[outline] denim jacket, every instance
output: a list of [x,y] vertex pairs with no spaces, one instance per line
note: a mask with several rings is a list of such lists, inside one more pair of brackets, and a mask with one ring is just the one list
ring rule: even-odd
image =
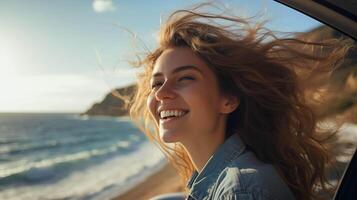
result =
[[254,153],[248,150],[240,138],[238,134],[234,134],[223,143],[210,158],[200,173],[194,172],[187,185],[190,191],[187,200],[215,200],[217,199],[232,200],[286,200],[295,199],[291,191],[272,165],[264,163],[257,159]]

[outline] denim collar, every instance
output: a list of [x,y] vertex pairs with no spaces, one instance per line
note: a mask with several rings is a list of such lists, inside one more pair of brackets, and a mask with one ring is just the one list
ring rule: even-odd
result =
[[216,181],[219,175],[230,162],[240,156],[244,150],[245,146],[238,134],[233,134],[220,146],[218,148],[215,152],[210,158],[207,162],[202,171],[199,173],[195,171],[188,182],[187,186],[190,190],[190,196],[196,199],[202,199],[208,195],[208,188],[213,185]]

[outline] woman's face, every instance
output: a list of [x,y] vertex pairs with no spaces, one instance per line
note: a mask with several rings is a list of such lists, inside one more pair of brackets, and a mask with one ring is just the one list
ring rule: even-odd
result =
[[227,99],[220,93],[216,77],[212,70],[207,66],[203,60],[193,53],[191,49],[181,47],[179,48],[173,48],[165,50],[157,60],[154,66],[150,83],[152,89],[147,102],[150,112],[158,127],[161,139],[166,143],[177,142],[185,143],[186,141],[198,140],[203,137],[209,137],[213,134],[217,134],[217,130],[220,125],[222,116],[227,114],[225,106]]

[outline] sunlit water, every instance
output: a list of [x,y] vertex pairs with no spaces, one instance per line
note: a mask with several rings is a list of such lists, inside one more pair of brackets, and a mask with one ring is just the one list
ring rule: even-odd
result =
[[94,117],[95,118],[80,117],[74,114],[0,114],[0,199],[107,199],[127,189],[164,165],[164,157],[155,147],[150,144],[142,133],[126,118]]

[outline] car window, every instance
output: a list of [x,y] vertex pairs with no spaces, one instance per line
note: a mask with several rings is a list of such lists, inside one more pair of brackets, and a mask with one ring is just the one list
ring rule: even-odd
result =
[[[79,1],[64,0],[60,1],[27,1],[0,1],[0,111],[0,199],[109,199],[113,198],[130,199],[149,198],[162,193],[183,191],[184,187],[174,169],[168,166],[164,155],[153,145],[147,139],[130,119],[124,102],[120,97],[133,95],[135,90],[136,73],[141,70],[131,66],[131,61],[136,61],[136,55],[156,48],[156,35],[161,23],[173,10],[187,8],[202,1],[169,1],[161,0],[150,2],[135,0],[131,1],[107,0]],[[342,65],[332,74],[331,85],[338,87],[340,92],[326,95],[326,99],[317,112],[324,126],[332,126],[336,123],[343,122],[334,146],[336,162],[329,172],[332,185],[338,184],[356,148],[357,142],[356,96],[357,86],[357,53],[355,47],[348,54]],[[249,17],[256,15],[256,21],[268,20],[265,27],[276,31],[276,35],[283,36],[298,32],[298,37],[318,42],[325,39],[349,38],[346,35],[306,15],[273,1],[259,0],[246,1],[240,0],[225,0],[220,3],[238,16]],[[133,188],[140,188],[143,193],[133,192]]]

